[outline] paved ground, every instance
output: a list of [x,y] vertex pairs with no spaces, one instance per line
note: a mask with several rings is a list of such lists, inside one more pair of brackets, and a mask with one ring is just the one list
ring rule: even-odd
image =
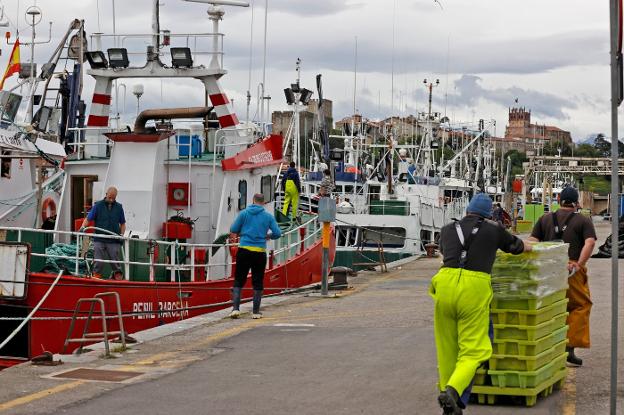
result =
[[[426,293],[429,280],[439,266],[439,260],[418,260],[387,274],[370,273],[351,280],[355,288],[339,298],[320,298],[316,296],[297,296],[264,311],[267,318],[259,321],[246,318],[238,321],[222,320],[142,344],[117,359],[98,359],[79,366],[138,371],[145,374],[126,384],[48,379],[41,376],[78,366],[74,363],[50,369],[25,365],[0,372],[0,414],[99,414],[106,413],[139,414],[204,413],[250,414],[436,414],[440,412],[435,402],[436,367],[432,323],[432,302]],[[610,301],[610,264],[608,260],[593,260],[590,264],[590,282],[595,304],[592,315],[592,350],[579,352],[587,364],[582,368],[572,369],[565,388],[529,409],[515,406],[471,406],[466,414],[608,414]],[[619,386],[620,413],[624,413],[624,390]],[[598,224],[602,241],[608,232],[605,224]],[[618,364],[624,369],[623,358]]]

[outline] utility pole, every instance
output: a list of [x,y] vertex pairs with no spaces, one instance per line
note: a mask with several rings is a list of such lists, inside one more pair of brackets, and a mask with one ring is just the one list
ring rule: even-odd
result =
[[611,155],[612,159],[611,166],[611,205],[612,245],[611,253],[612,271],[611,291],[612,295],[611,322],[611,357],[610,380],[610,415],[617,415],[618,362],[619,284],[618,272],[619,242],[619,211],[618,206],[620,189],[618,171],[619,140],[618,123],[618,108],[622,101],[621,91],[623,79],[622,34],[623,28],[619,25],[622,20],[622,10],[620,10],[620,0],[610,0],[610,27],[611,73]]

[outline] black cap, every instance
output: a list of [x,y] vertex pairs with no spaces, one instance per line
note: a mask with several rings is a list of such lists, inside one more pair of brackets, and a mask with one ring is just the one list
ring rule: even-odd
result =
[[579,199],[579,195],[578,190],[571,186],[567,186],[569,187],[564,188],[560,194],[560,201],[561,205],[568,205],[578,203]]

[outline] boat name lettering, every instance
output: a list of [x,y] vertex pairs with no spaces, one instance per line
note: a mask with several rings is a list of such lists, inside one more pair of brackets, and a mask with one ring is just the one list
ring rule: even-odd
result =
[[250,156],[250,161],[256,163],[269,162],[273,160],[273,159],[271,151],[264,151],[264,152],[254,155]]
[[19,147],[24,147],[24,140],[25,134],[21,133],[22,132],[18,132],[12,135],[8,135],[0,134],[0,143],[2,143],[10,146]]
[[[155,307],[155,303],[149,302],[137,302],[133,303],[133,319],[154,319],[160,317],[165,318],[184,317],[189,316],[188,301],[183,302],[179,301],[165,301],[157,303],[157,308]],[[156,309],[159,312],[155,312]]]

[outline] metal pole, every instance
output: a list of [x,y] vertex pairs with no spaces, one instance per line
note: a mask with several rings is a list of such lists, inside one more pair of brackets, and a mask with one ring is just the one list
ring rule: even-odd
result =
[[616,415],[617,411],[618,338],[619,280],[618,282],[619,232],[618,226],[619,218],[618,203],[619,199],[618,148],[619,139],[618,128],[618,109],[620,102],[620,86],[622,82],[621,74],[618,69],[618,58],[621,59],[621,52],[619,42],[619,34],[622,29],[619,24],[621,10],[619,10],[619,0],[610,0],[610,31],[611,53],[611,154],[612,159],[611,174],[611,195],[612,253],[612,271],[611,292],[612,296],[611,321],[611,357],[610,380],[610,415]]
[[330,222],[323,222],[322,233],[322,246],[323,250],[322,263],[322,276],[321,291],[321,295],[326,296],[328,295],[328,284],[329,262],[329,253],[331,233],[331,226]]

